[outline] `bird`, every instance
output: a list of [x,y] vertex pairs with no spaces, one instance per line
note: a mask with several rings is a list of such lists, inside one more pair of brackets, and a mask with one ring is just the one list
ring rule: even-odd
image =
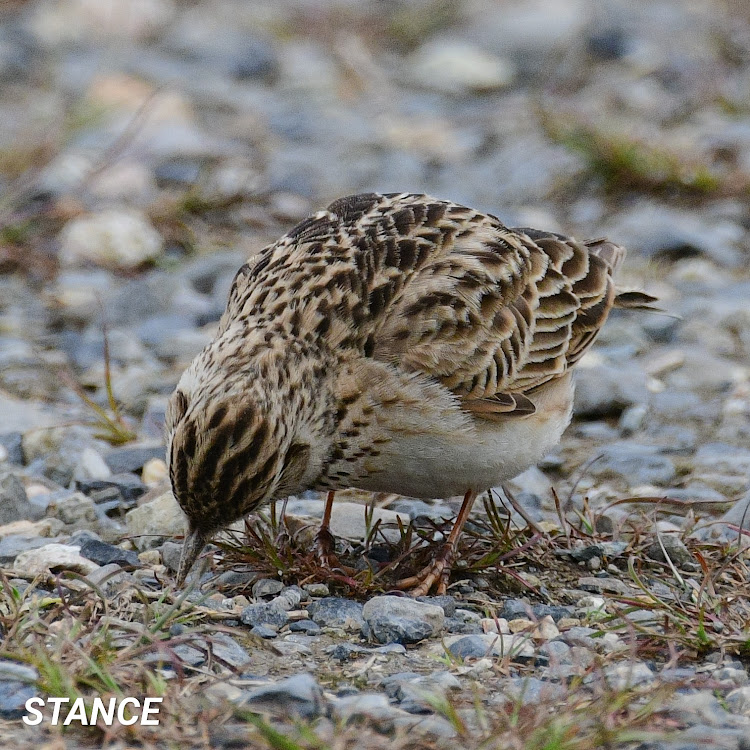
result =
[[173,493],[186,517],[187,526],[177,578],[179,587],[211,536],[268,502],[312,489],[328,493],[317,545],[323,560],[331,561],[330,515],[335,492],[346,487],[423,498],[464,497],[453,528],[425,569],[395,585],[414,596],[445,593],[460,534],[477,496],[533,466],[557,444],[571,419],[574,389],[572,370],[591,346],[614,307],[651,310],[656,298],[643,292],[618,289],[613,278],[627,251],[604,238],[582,241],[555,232],[505,226],[496,216],[446,200],[413,193],[364,193],[341,198],[307,218],[247,262],[237,271],[215,336],[182,375],[168,403],[166,423],[169,472]]

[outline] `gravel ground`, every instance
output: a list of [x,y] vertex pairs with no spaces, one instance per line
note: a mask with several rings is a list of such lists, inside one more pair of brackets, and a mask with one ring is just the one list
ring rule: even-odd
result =
[[[743,2],[540,0],[396,0],[384,4],[349,0],[59,0],[55,3],[14,1],[0,8],[0,565],[4,570],[0,600],[0,737],[8,748],[43,739],[63,748],[94,742],[113,747],[443,747],[574,748],[603,747],[682,750],[750,747],[746,555],[740,542],[750,493],[750,14]],[[316,577],[314,569],[278,565],[263,548],[234,573],[218,560],[184,599],[172,592],[182,521],[168,490],[163,441],[164,404],[184,368],[213,334],[236,268],[300,219],[342,195],[371,190],[425,192],[490,211],[509,223],[614,239],[630,249],[621,280],[659,296],[668,315],[614,315],[578,369],[575,419],[559,448],[509,488],[527,518],[509,510],[517,530],[502,532],[479,508],[472,538],[483,554],[502,543],[514,549],[512,576],[489,561],[478,571],[471,547],[447,597],[414,601],[377,594],[387,589]],[[124,690],[164,694],[167,719],[155,734],[123,735],[24,727],[20,719],[29,696],[115,693],[114,687],[75,660],[82,649],[103,664],[105,630],[110,666]],[[379,497],[369,526],[362,507],[371,499],[344,492],[333,522],[344,553],[376,561],[376,550],[361,542],[377,519],[391,532],[380,548],[398,544],[397,516],[428,533],[457,511],[456,501]],[[284,538],[288,553],[323,505],[312,493],[289,501],[284,524],[255,526],[261,539]],[[136,648],[133,627],[152,624],[160,649]]]

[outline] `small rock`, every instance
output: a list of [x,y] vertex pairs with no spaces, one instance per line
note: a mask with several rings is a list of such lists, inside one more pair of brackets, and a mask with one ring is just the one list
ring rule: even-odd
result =
[[105,456],[105,460],[113,474],[127,473],[140,473],[149,460],[156,459],[164,460],[165,447],[160,443],[154,443],[145,445],[133,445],[113,449]]
[[596,593],[606,592],[624,595],[634,595],[634,589],[626,583],[616,578],[608,577],[583,577],[578,580],[578,587],[585,591],[590,591]]
[[151,486],[156,486],[168,479],[168,470],[166,464],[162,458],[152,458],[145,463],[142,470],[141,478],[144,484]]
[[310,596],[315,597],[327,597],[331,594],[327,585],[322,583],[312,583],[310,584],[304,584],[302,587]]
[[8,524],[20,520],[39,520],[44,513],[39,507],[29,502],[24,486],[20,478],[11,472],[0,474],[0,525]]
[[282,680],[278,682],[252,690],[244,696],[244,705],[258,712],[286,718],[292,716],[310,720],[325,714],[325,700],[321,689],[313,675],[306,673],[302,673]]
[[210,646],[214,655],[223,662],[235,668],[240,669],[245,666],[251,661],[251,657],[244,648],[226,633],[215,633],[210,640]]
[[7,720],[18,720],[27,715],[25,704],[28,699],[39,694],[34,682],[39,678],[36,670],[8,660],[0,660],[0,718]]
[[439,596],[423,596],[417,597],[416,601],[423,602],[434,605],[441,606],[446,617],[450,617],[453,616],[456,610],[456,602],[454,597],[449,595],[441,595]]
[[725,696],[725,701],[729,709],[734,713],[741,714],[745,716],[750,716],[750,686],[742,686],[732,691]]
[[510,634],[509,622],[503,618],[483,618],[480,623],[484,633],[495,633]]
[[492,653],[492,648],[481,638],[477,635],[468,635],[452,643],[448,649],[452,656],[463,659],[470,658],[482,658]]
[[640,685],[649,683],[654,681],[655,675],[653,671],[645,664],[641,662],[614,664],[605,668],[605,673],[607,681],[611,689],[615,691],[620,691]]
[[331,658],[342,662],[359,657],[364,654],[370,653],[371,650],[357,644],[347,643],[338,643],[325,648],[325,652]]
[[412,57],[409,67],[417,84],[446,94],[459,95],[491,91],[504,88],[512,82],[515,74],[513,66],[509,61],[481,50],[467,42],[442,38],[429,41],[422,45]]
[[264,578],[253,583],[252,592],[253,597],[257,599],[276,595],[285,587],[281,581]]
[[364,622],[362,611],[364,607],[359,603],[351,600],[338,597],[328,597],[315,601],[309,605],[308,611],[312,620],[322,627],[340,628],[347,631],[356,632],[360,631]]
[[387,720],[392,721],[394,716],[400,713],[389,702],[386,696],[378,693],[366,693],[341,697],[335,701],[332,708],[334,717],[343,722],[365,719],[376,722]]
[[178,570],[182,552],[183,545],[174,542],[166,541],[161,547],[161,560],[168,570],[175,572]]
[[98,565],[103,566],[114,563],[124,568],[133,567],[140,567],[140,561],[138,556],[134,551],[122,549],[122,548],[93,539],[83,543],[80,549],[80,554]]
[[444,639],[445,646],[453,653],[452,648],[455,643],[466,638],[474,639],[461,648],[470,649],[477,654],[480,640],[485,646],[482,656],[491,655],[508,657],[512,660],[525,661],[532,659],[534,655],[534,645],[528,637],[519,635],[485,634],[479,634],[468,636],[449,636]]
[[270,625],[279,628],[287,623],[287,617],[286,612],[268,604],[251,604],[242,610],[240,617],[242,623],[251,627],[262,625]]
[[320,635],[322,631],[319,625],[312,621],[307,619],[293,622],[289,625],[289,630],[292,632],[300,632],[312,636]]
[[274,628],[268,625],[257,625],[251,628],[250,633],[264,639],[272,639],[278,637],[278,631]]
[[126,514],[126,523],[129,536],[133,537],[134,543],[141,549],[158,546],[164,537],[171,537],[183,534],[185,527],[185,518],[170,490],[151,501],[133,509]]
[[96,522],[98,518],[93,500],[82,493],[75,492],[67,496],[51,502],[47,509],[48,515],[58,518],[67,525],[84,526],[90,525]]
[[382,643],[414,643],[436,634],[442,630],[445,618],[444,608],[404,597],[390,596],[379,596],[371,599],[364,605],[362,614],[374,638]]
[[132,210],[109,209],[73,219],[64,227],[60,237],[60,259],[63,264],[71,266],[89,263],[112,268],[133,268],[156,258],[161,253],[163,244],[162,238],[142,213]]
[[662,562],[666,562],[665,552],[673,563],[678,567],[693,566],[696,564],[693,556],[682,540],[675,533],[660,534],[661,544],[657,538],[645,551],[647,556],[653,560]]
[[14,561],[14,568],[35,575],[60,570],[72,570],[86,575],[100,567],[95,563],[81,556],[79,547],[54,543],[20,553]]
[[7,432],[0,435],[0,444],[5,452],[5,456],[4,460],[12,464],[22,465],[24,462],[24,458],[22,444],[22,434],[19,432]]
[[21,534],[12,534],[0,539],[0,565],[7,566],[13,564],[15,559],[22,553],[43,547],[49,544],[53,539],[41,536]]

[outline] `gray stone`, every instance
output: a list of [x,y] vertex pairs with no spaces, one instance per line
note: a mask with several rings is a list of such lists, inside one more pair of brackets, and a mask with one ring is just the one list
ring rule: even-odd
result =
[[279,595],[275,597],[271,600],[270,604],[280,610],[287,611],[297,608],[300,604],[303,598],[307,598],[304,591],[298,587],[293,586],[284,588]]
[[270,625],[278,628],[287,623],[288,619],[286,612],[268,604],[251,604],[244,608],[239,616],[242,623],[251,627],[262,625]]
[[312,636],[317,636],[323,631],[318,624],[310,620],[300,620],[295,622],[290,623],[289,628],[290,632],[300,632]]
[[315,597],[328,597],[330,594],[329,588],[326,584],[318,583],[313,583],[309,584],[304,584],[302,587],[310,596]]
[[5,472],[0,475],[0,526],[19,520],[39,520],[44,514],[39,507],[29,502],[23,483],[15,473]]
[[243,704],[252,710],[280,717],[290,718],[295,717],[310,720],[323,715],[325,711],[325,700],[321,689],[313,675],[306,673],[301,673],[269,685],[260,687],[247,693],[244,697]]
[[341,662],[346,661],[371,653],[371,649],[366,648],[357,644],[343,642],[326,647],[325,652],[331,658]]
[[436,634],[442,630],[445,618],[443,608],[435,605],[403,597],[391,596],[379,596],[371,599],[365,604],[362,613],[373,637],[382,643],[414,643]]
[[162,562],[167,568],[173,572],[177,572],[179,568],[179,564],[181,557],[183,545],[169,541],[165,541],[161,547],[161,554]]
[[734,713],[741,714],[745,716],[750,716],[750,686],[746,685],[733,690],[725,696],[725,701],[730,711]]
[[505,679],[500,685],[500,692],[512,701],[524,705],[532,705],[544,702],[548,702],[564,699],[566,691],[565,686],[558,684],[541,680],[533,676]]
[[571,550],[559,550],[555,553],[563,556],[567,555],[577,562],[582,561],[588,561],[594,557],[609,559],[614,559],[622,555],[629,545],[625,542],[604,542],[591,545],[577,547]]
[[54,517],[58,518],[67,525],[82,526],[86,526],[96,523],[98,517],[96,511],[94,503],[92,499],[79,492],[67,493],[62,497],[54,499],[47,508],[47,514]]
[[154,259],[161,253],[163,244],[162,238],[150,223],[145,215],[133,210],[108,209],[75,218],[67,223],[60,235],[60,258],[63,264],[69,266],[83,265],[90,263],[107,267],[133,268]]
[[20,680],[0,678],[0,718],[7,720],[18,720],[27,715],[25,705],[27,700],[35,696],[40,692],[34,686]]
[[418,49],[409,61],[409,70],[414,81],[419,85],[442,93],[454,95],[466,95],[478,92],[486,92],[503,88],[509,85],[513,79],[515,73],[513,65],[506,59],[488,53],[467,42],[455,39],[442,38],[429,40]]
[[628,662],[630,663],[615,664],[605,667],[605,676],[610,687],[615,691],[620,691],[641,685],[650,683],[654,681],[656,676],[650,668],[645,664],[641,662]]
[[20,432],[7,432],[0,435],[0,445],[5,451],[6,461],[12,464],[20,465],[24,463],[24,458],[22,446],[22,436]]
[[658,539],[648,546],[645,553],[653,560],[662,562],[666,562],[665,552],[673,563],[677,566],[695,566],[696,562],[692,554],[677,534],[671,533],[660,533],[661,545]]
[[252,594],[255,599],[260,598],[273,596],[281,592],[284,587],[283,583],[280,581],[272,579],[263,578],[254,583],[252,589]]
[[367,628],[365,632],[374,639],[382,643],[393,643],[410,644],[417,643],[433,635],[433,628],[429,623],[419,620],[391,615],[379,615],[375,614],[366,621]]
[[308,608],[309,614],[313,621],[322,627],[338,628],[349,631],[356,632],[360,631],[364,622],[362,611],[364,607],[359,603],[351,600],[338,597],[327,597],[311,603]]
[[129,511],[126,515],[126,522],[128,533],[132,538],[140,550],[156,547],[161,543],[163,537],[172,537],[183,534],[185,527],[185,517],[170,490],[156,498]]
[[569,645],[560,640],[553,640],[545,643],[539,648],[539,655],[546,657],[551,662],[562,664],[572,664],[571,648]]
[[20,553],[15,559],[14,564],[17,568],[33,575],[43,574],[60,570],[73,570],[86,576],[100,566],[93,562],[81,556],[79,552],[79,547],[55,543],[49,542],[43,546]]
[[453,616],[456,610],[456,602],[454,597],[449,595],[441,595],[439,596],[423,596],[417,597],[416,601],[434,605],[441,607],[446,617],[450,617]]
[[250,631],[251,635],[254,635],[264,639],[272,639],[278,637],[278,632],[275,628],[268,625],[257,625],[252,627]]
[[134,445],[112,449],[104,458],[106,463],[114,475],[127,472],[132,473],[139,472],[147,462],[153,458],[165,459],[165,449],[162,442],[138,446]]
[[482,658],[492,653],[491,647],[478,635],[469,635],[456,641],[449,646],[448,649],[452,656],[463,659],[468,658]]
[[676,470],[673,461],[668,457],[661,454],[658,447],[648,445],[644,445],[623,440],[606,446],[601,450],[601,458],[592,464],[589,469],[590,473],[598,477],[618,477],[626,480],[629,486],[644,484],[667,485],[676,475]]
[[92,538],[81,545],[80,552],[83,556],[94,562],[98,565],[103,566],[114,563],[124,568],[133,567],[140,567],[140,562],[137,554],[131,550],[126,550],[121,548]]
[[11,534],[0,539],[0,565],[7,566],[13,562],[19,554],[26,551],[42,547],[52,542],[62,541],[63,537],[56,537],[52,538],[33,535],[19,534]]

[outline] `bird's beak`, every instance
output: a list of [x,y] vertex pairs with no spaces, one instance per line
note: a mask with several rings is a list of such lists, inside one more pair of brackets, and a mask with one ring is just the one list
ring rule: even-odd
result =
[[189,531],[185,538],[183,545],[177,578],[177,586],[182,587],[188,574],[193,566],[198,556],[208,540],[206,535],[198,530],[194,529]]

